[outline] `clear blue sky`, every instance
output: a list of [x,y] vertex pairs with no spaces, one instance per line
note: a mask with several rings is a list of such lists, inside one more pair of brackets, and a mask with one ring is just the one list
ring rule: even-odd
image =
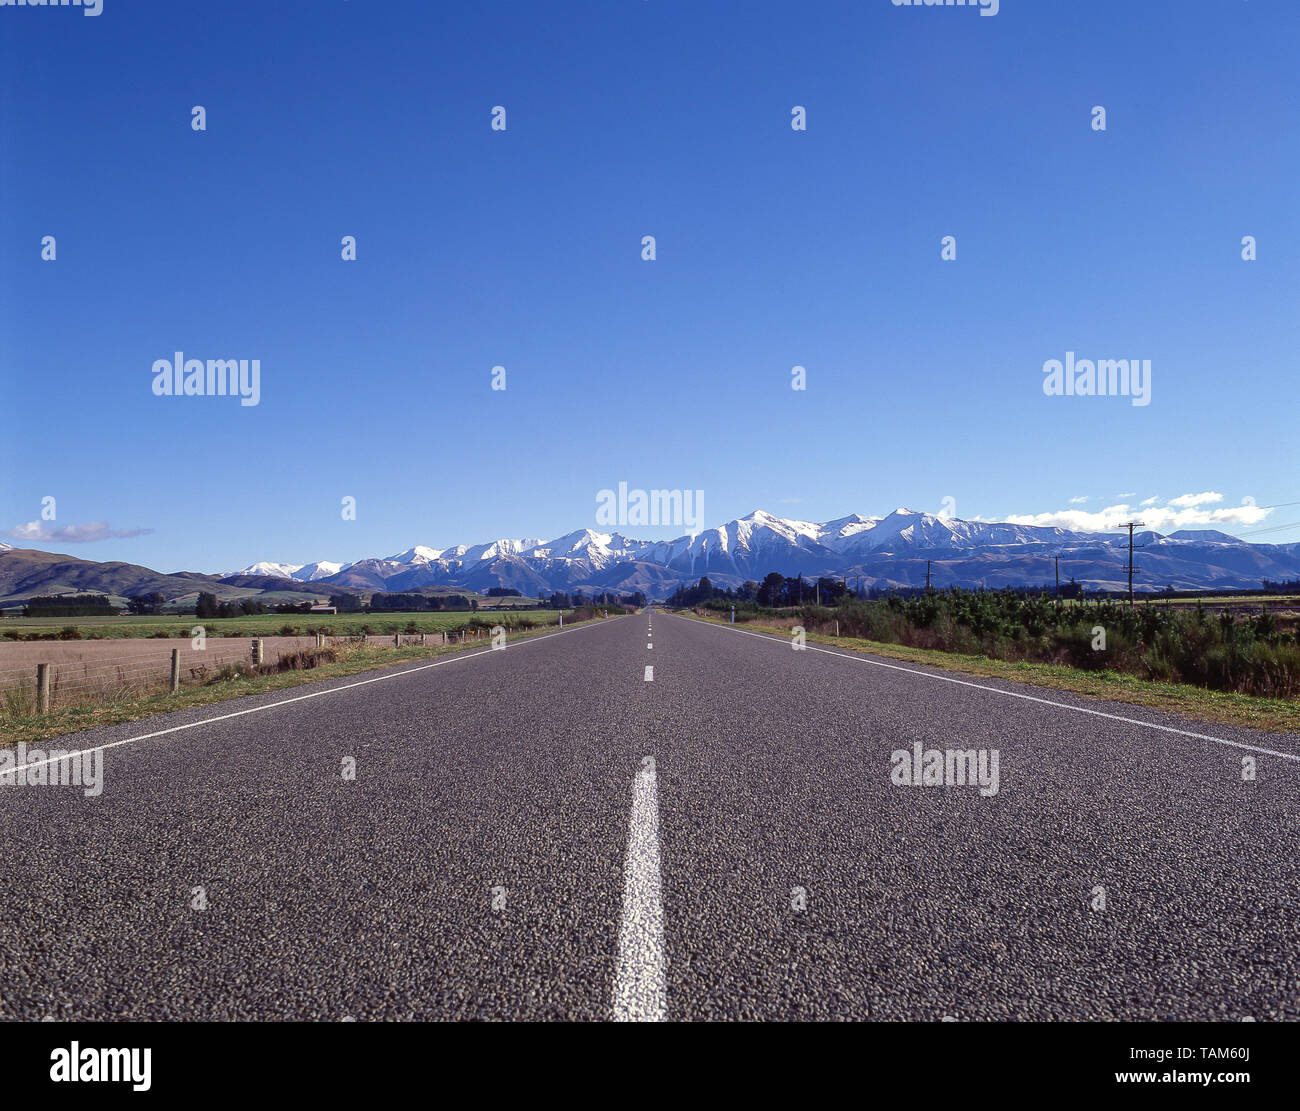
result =
[[[758,508],[808,520],[953,504],[958,517],[1058,514],[1214,491],[1209,508],[1298,502],[1300,5],[1291,0],[1005,1],[992,19],[967,8],[896,8],[887,0],[807,3],[616,0],[481,4],[104,0],[104,13],[0,7],[0,376],[0,535],[26,546],[172,569],[227,570],[260,559],[341,559],[595,526],[596,491],[615,486],[703,489],[707,527]],[[261,402],[153,396],[151,364],[179,349],[194,358],[260,358]],[[1153,399],[1044,397],[1041,365],[1070,351],[1082,358],[1150,358]],[[57,497],[57,526],[153,532],[91,543],[17,540],[9,530],[38,519],[44,495]],[[1300,520],[1294,506],[1234,532]],[[340,237],[357,236],[358,261],[340,261]],[[1257,237],[1259,261],[1241,261],[1241,236]],[[957,236],[958,261],[940,261],[942,236]],[[641,261],[641,236],[657,236],[658,260]],[[807,107],[808,131],[791,131],[791,106]],[[789,389],[794,364],[808,368],[807,392]],[[42,236],[57,236],[57,262],[40,260]],[[507,367],[507,391],[490,390],[492,365]],[[490,130],[492,106],[506,106],[508,131]],[[1108,131],[1091,129],[1091,106],[1107,107]],[[191,106],[207,108],[207,132],[191,130]],[[357,498],[357,521],[340,519],[342,496]],[[1300,527],[1257,538],[1299,540]]]

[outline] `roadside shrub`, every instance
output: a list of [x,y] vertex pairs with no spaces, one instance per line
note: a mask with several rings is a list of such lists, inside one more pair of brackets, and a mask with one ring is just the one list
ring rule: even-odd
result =
[[[1108,670],[1149,679],[1278,698],[1300,698],[1300,631],[1269,611],[1237,617],[1230,608],[1211,614],[1200,603],[1193,609],[1149,602],[1131,606],[1115,600],[1060,605],[1049,595],[1030,596],[1012,591],[972,591],[953,588],[909,597],[894,594],[875,601],[846,597],[833,609],[808,605],[796,610],[762,610],[751,604],[736,604],[736,621],[764,618],[800,622],[811,631],[829,633],[838,620],[840,635],[871,641],[1002,659],[1061,664],[1089,671]],[[715,599],[701,608],[726,618],[731,603]],[[1093,649],[1098,627],[1105,632],[1105,649]]]
[[283,655],[272,664],[263,665],[262,669],[263,673],[270,673],[313,669],[324,663],[335,662],[339,657],[338,650],[331,646],[317,648],[313,647],[305,648]]

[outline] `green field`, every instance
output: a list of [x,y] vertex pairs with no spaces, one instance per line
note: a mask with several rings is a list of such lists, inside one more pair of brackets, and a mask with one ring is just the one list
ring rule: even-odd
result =
[[499,624],[509,628],[557,624],[560,611],[521,607],[518,611],[504,610],[437,612],[401,612],[362,614],[270,614],[200,620],[193,615],[90,617],[0,617],[0,643],[34,635],[50,637],[71,626],[81,635],[67,639],[99,639],[165,637],[189,638],[195,625],[202,625],[208,638],[287,635],[312,635],[318,631],[337,636],[353,636],[368,633],[377,635],[404,632],[438,632],[472,626],[489,627]]

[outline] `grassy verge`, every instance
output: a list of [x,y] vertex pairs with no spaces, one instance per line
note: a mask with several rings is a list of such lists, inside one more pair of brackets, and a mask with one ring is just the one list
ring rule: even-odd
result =
[[[250,676],[238,676],[197,686],[185,686],[176,694],[165,692],[88,705],[53,709],[45,715],[25,714],[0,716],[0,747],[36,742],[77,732],[242,697],[380,669],[403,663],[429,659],[487,647],[483,640],[448,646],[350,647],[341,650],[338,660],[309,669]],[[555,631],[546,627],[507,635],[509,643]]]
[[[1179,684],[1152,682],[1109,671],[1086,672],[1065,666],[997,660],[989,657],[965,655],[851,638],[808,634],[807,641],[973,675],[1066,691],[1094,698],[1151,707],[1197,722],[1212,722],[1261,730],[1300,732],[1300,703],[1211,690]],[[737,627],[788,638],[791,630],[787,627],[753,620]],[[726,625],[728,620],[676,611],[694,620]]]

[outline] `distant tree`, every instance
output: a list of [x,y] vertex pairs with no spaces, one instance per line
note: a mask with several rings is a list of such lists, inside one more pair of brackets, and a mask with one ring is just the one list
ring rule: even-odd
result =
[[776,607],[783,604],[786,580],[779,572],[771,572],[764,579],[757,593],[757,600],[760,605],[767,607]]
[[108,596],[87,594],[66,595],[35,596],[28,599],[23,612],[25,616],[75,616],[116,615],[120,613],[118,607],[110,603]]
[[219,608],[216,596],[208,592],[200,592],[196,605],[196,617],[201,618],[216,618],[219,614]]
[[833,606],[837,604],[841,598],[848,593],[846,585],[839,580],[825,577],[819,577],[816,582],[815,591],[822,605]]
[[127,609],[129,613],[139,615],[154,615],[162,613],[162,607],[166,600],[160,592],[153,592],[148,594],[133,597],[127,600]]

